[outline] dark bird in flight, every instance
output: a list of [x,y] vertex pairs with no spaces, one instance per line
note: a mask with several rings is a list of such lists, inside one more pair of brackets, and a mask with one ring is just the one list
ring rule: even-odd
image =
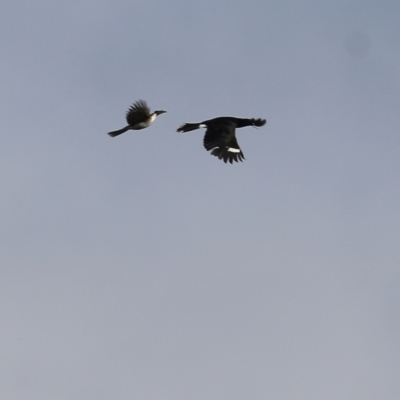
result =
[[179,132],[187,132],[201,128],[207,128],[205,134],[203,143],[206,150],[211,151],[211,154],[217,157],[226,163],[229,161],[232,165],[233,161],[237,162],[245,160],[245,158],[240,148],[235,135],[235,129],[245,127],[247,126],[260,127],[266,124],[266,119],[245,119],[233,117],[219,117],[213,119],[207,120],[200,123],[185,123],[176,130]]
[[112,137],[117,136],[129,130],[138,130],[146,128],[152,124],[157,117],[159,115],[167,111],[159,110],[155,111],[152,113],[150,113],[150,109],[147,104],[144,100],[138,100],[130,107],[126,114],[126,118],[128,125],[120,130],[114,131],[107,133]]

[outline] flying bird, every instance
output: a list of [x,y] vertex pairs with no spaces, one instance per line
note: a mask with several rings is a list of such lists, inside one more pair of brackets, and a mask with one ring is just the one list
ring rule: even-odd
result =
[[138,100],[130,107],[126,114],[126,118],[128,125],[120,130],[114,131],[107,133],[112,137],[117,136],[129,130],[138,130],[146,128],[150,126],[159,115],[167,111],[159,110],[155,111],[152,113],[150,113],[150,109],[147,104],[144,100]]
[[187,132],[201,128],[207,128],[205,134],[203,143],[206,150],[211,151],[211,154],[217,157],[226,163],[229,161],[232,165],[233,161],[239,162],[244,160],[245,158],[240,148],[235,135],[235,129],[245,127],[247,126],[260,127],[266,124],[266,119],[245,119],[233,117],[219,117],[213,119],[207,120],[200,123],[186,123],[180,126],[177,130],[177,132]]

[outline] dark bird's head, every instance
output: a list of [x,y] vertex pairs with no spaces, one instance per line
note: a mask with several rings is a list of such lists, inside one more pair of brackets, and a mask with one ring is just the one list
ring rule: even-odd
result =
[[260,119],[251,119],[251,125],[254,127],[260,127],[266,124],[266,120],[264,119],[258,118]]
[[154,114],[158,116],[159,115],[163,113],[166,113],[166,111],[162,110],[157,110],[153,112],[155,113]]

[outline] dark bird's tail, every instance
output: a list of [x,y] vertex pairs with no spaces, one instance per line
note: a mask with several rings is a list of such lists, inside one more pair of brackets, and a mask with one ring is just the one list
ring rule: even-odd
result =
[[177,129],[177,132],[188,132],[194,130],[199,129],[201,124],[199,123],[186,123],[182,125]]
[[115,137],[121,134],[122,134],[130,129],[131,129],[129,125],[119,130],[110,132],[107,134],[112,137]]

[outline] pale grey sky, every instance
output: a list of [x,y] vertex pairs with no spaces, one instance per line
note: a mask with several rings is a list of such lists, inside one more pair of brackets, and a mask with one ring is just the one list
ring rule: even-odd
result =
[[[191,2],[187,1],[91,1],[43,2],[5,1],[0,15],[1,113],[2,144],[0,148],[1,213],[0,244],[0,398],[10,400],[158,400],[266,400],[398,400],[400,396],[400,156],[400,3],[396,1],[278,1],[252,0]],[[267,125],[259,129],[243,128],[236,133],[247,161],[229,166],[210,155],[202,146],[204,130],[179,135],[175,130],[184,122],[196,122],[223,115],[268,119]],[[106,133],[124,126],[127,107],[141,97],[153,108],[168,110],[150,128],[111,139]]]

